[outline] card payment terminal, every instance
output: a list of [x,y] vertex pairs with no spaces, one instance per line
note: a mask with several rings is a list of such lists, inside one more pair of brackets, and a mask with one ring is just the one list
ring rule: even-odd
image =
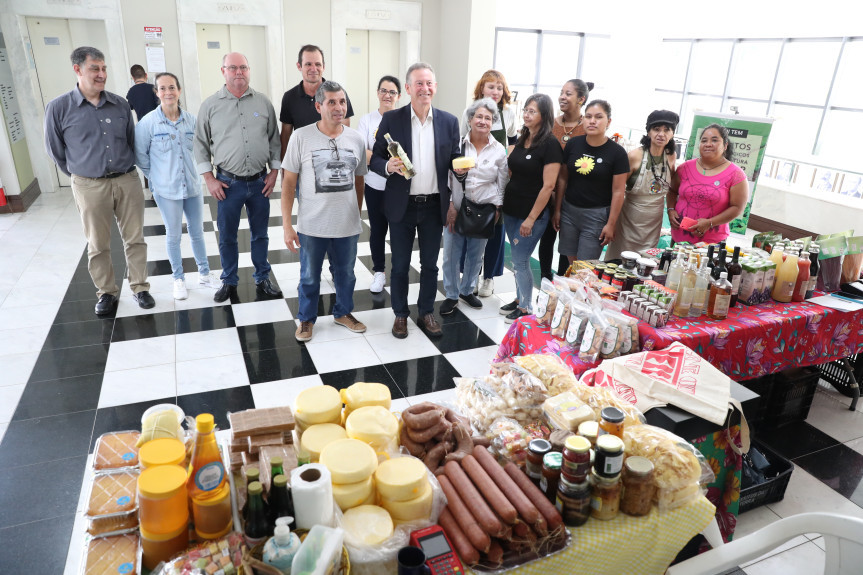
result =
[[412,532],[410,538],[410,544],[422,549],[426,557],[426,564],[429,568],[432,575],[462,575],[464,570],[462,565],[443,529],[438,524]]

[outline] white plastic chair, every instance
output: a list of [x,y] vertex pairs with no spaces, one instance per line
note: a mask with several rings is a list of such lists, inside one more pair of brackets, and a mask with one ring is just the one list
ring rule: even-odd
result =
[[863,571],[863,519],[828,513],[805,513],[781,519],[751,534],[691,558],[669,568],[666,575],[704,575],[719,574],[761,556],[797,536],[815,532],[823,535],[826,549],[825,575],[860,575]]

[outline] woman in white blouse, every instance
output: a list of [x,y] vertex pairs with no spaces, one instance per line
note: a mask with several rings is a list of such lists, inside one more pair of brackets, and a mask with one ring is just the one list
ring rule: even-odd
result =
[[[474,289],[483,261],[483,255],[488,239],[468,238],[455,232],[455,219],[464,196],[478,204],[493,204],[498,207],[496,221],[500,218],[500,208],[503,202],[503,194],[508,178],[507,154],[505,148],[491,133],[493,125],[500,120],[497,103],[491,98],[483,98],[472,103],[466,112],[469,130],[462,140],[463,155],[476,158],[474,167],[467,171],[458,170],[457,174],[450,173],[449,186],[453,193],[443,236],[443,280],[446,298],[439,308],[442,315],[451,314],[461,299],[473,308],[482,308],[480,298],[474,295]],[[461,255],[464,247],[466,252],[463,273],[459,273]]]

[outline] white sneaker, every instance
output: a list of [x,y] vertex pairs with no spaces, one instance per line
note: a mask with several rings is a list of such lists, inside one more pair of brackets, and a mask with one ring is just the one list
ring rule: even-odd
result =
[[188,298],[188,291],[186,287],[184,279],[175,279],[173,286],[173,295],[174,299],[179,300],[184,300]]
[[372,293],[379,293],[383,291],[386,281],[386,276],[384,272],[374,272],[373,280],[369,288]]
[[222,282],[216,275],[212,273],[208,273],[207,275],[199,275],[199,285],[215,289],[221,288]]
[[479,297],[489,297],[493,294],[494,290],[494,285],[493,278],[490,278],[482,280],[478,293]]

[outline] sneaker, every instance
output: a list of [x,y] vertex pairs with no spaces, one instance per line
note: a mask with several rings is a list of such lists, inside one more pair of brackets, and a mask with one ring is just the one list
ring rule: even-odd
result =
[[295,337],[297,341],[302,342],[306,342],[312,339],[313,333],[313,329],[314,323],[310,321],[301,321],[295,333]]
[[510,324],[514,322],[523,316],[529,315],[528,313],[521,310],[520,308],[516,307],[516,309],[507,315],[505,317],[505,322]]
[[507,315],[518,308],[518,302],[519,301],[515,300],[510,303],[504,305],[499,308],[499,313],[502,315]]
[[458,300],[454,299],[446,298],[441,304],[438,312],[442,315],[449,315],[454,311],[458,304]]
[[484,306],[477,296],[473,294],[466,295],[460,295],[459,298],[467,303],[471,308],[476,309],[480,309]]
[[386,276],[384,272],[375,272],[373,278],[372,282],[369,289],[373,293],[379,293],[383,291],[386,281]]
[[222,282],[220,278],[211,272],[205,275],[199,273],[199,285],[215,289],[220,289]]
[[173,295],[174,299],[179,300],[184,300],[188,298],[188,291],[186,287],[184,279],[175,279],[173,283]]
[[494,285],[493,278],[482,279],[478,292],[478,297],[489,297],[493,295],[494,289]]
[[362,333],[366,331],[366,326],[361,322],[356,319],[353,315],[350,313],[340,317],[334,318],[334,323],[345,327],[351,331],[357,333]]

